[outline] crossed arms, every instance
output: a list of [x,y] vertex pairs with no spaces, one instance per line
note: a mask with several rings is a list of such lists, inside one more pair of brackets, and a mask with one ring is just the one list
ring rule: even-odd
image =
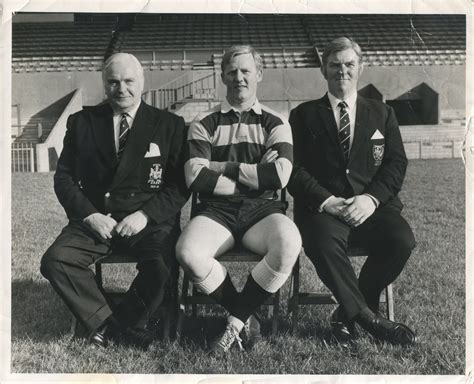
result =
[[213,138],[202,122],[196,120],[191,124],[188,134],[188,145],[189,157],[184,166],[186,183],[192,191],[216,195],[232,195],[251,190],[257,191],[276,190],[285,186],[288,182],[292,169],[292,143],[291,130],[288,123],[275,126],[269,133],[267,138],[259,143],[239,143],[231,142],[230,146],[245,145],[253,145],[253,149],[260,144],[260,154],[257,161],[247,162],[230,161],[224,156],[213,160]]

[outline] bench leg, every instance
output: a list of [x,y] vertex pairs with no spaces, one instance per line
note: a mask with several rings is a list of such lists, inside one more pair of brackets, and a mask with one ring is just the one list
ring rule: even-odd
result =
[[186,310],[188,296],[189,286],[189,279],[183,271],[183,278],[180,297],[177,310],[178,310],[177,318],[176,331],[176,339],[179,340],[181,336],[182,332],[182,327]]
[[168,342],[170,341],[170,337],[171,319],[172,315],[170,311],[172,309],[168,307],[166,310],[166,314],[164,316],[163,335],[163,341]]
[[298,320],[299,312],[299,291],[300,287],[299,274],[300,268],[299,261],[299,257],[294,266],[292,276],[292,295],[290,299],[290,306],[292,313],[292,318],[291,333],[293,334],[295,333]]
[[273,307],[272,326],[272,335],[276,335],[278,328],[278,323],[280,300],[280,290],[278,290],[274,295]]
[[77,335],[79,324],[76,317],[71,312],[71,320],[70,333],[72,338],[76,337]]
[[389,284],[386,288],[385,290],[386,298],[387,318],[392,321],[396,320],[395,319],[394,312],[393,289],[392,284]]
[[179,341],[182,333],[182,327],[185,314],[184,308],[182,307],[181,306],[178,310],[176,328],[176,340]]

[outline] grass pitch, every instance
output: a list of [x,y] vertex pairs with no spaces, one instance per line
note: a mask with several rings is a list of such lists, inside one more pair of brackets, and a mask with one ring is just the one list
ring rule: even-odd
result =
[[[401,198],[405,205],[404,215],[414,230],[417,246],[404,271],[394,285],[396,319],[406,323],[416,329],[420,341],[414,348],[407,348],[376,344],[368,337],[362,335],[356,349],[350,353],[335,345],[324,343],[330,333],[328,318],[334,306],[307,306],[300,309],[300,318],[296,334],[290,335],[290,317],[286,313],[286,302],[288,298],[288,282],[282,289],[283,316],[279,325],[279,333],[274,337],[268,336],[266,342],[256,352],[244,353],[235,350],[227,358],[213,359],[206,354],[204,330],[212,328],[222,321],[223,312],[207,309],[200,313],[199,321],[187,321],[184,337],[178,342],[165,343],[158,341],[147,352],[121,347],[113,347],[103,351],[89,346],[82,337],[71,339],[69,334],[70,316],[69,311],[39,272],[39,264],[42,255],[66,223],[65,214],[55,198],[52,187],[52,174],[13,174],[12,179],[12,221],[11,372],[16,373],[132,373],[155,374],[183,373],[205,374],[459,374],[463,374],[465,365],[465,212],[464,169],[460,159],[443,160],[416,160],[410,162]],[[133,277],[133,266],[120,266],[106,272],[111,279],[109,284],[126,287]],[[304,290],[322,287],[308,260],[303,260],[301,273]],[[244,275],[245,271],[233,271],[238,275]],[[269,324],[266,320],[264,330],[268,331]]]

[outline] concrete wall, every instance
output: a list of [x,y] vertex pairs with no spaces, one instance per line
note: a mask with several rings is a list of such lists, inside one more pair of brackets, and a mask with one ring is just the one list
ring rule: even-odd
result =
[[[425,83],[439,94],[440,109],[465,109],[465,95],[466,67],[458,65],[446,66],[366,67],[359,81],[359,89],[372,84],[380,91],[386,100],[394,99],[420,84]],[[268,69],[264,71],[263,78],[258,95],[262,99],[309,99],[322,96],[327,90],[326,82],[318,68],[306,68],[297,70],[279,69]]]
[[[359,83],[359,89],[371,83],[381,92],[385,100],[394,99],[423,82],[439,93],[439,105],[441,112],[446,109],[453,110],[465,110],[465,66],[453,65],[451,66],[369,67],[365,69]],[[22,124],[28,121],[30,117],[60,98],[78,88],[83,88],[83,105],[94,105],[102,101],[104,96],[103,92],[100,72],[40,72],[36,73],[12,73],[12,104],[20,104]],[[284,100],[290,99],[292,107],[302,101],[322,96],[328,89],[319,68],[302,68],[300,69],[266,69],[258,90],[258,97],[262,100],[269,100],[274,107],[281,112],[287,114],[287,105]],[[184,74],[185,71],[164,70],[166,71],[145,71],[145,90],[154,89]],[[218,76],[218,96],[221,101],[225,96],[225,89]],[[210,71],[200,71],[204,75]]]
[[[65,95],[79,88],[83,89],[82,95],[83,99],[83,105],[94,105],[100,103],[104,98],[101,74],[100,72],[89,71],[85,72],[49,72],[27,73],[12,73],[12,105],[16,104],[20,104],[21,114],[21,123],[24,124],[34,115]],[[157,88],[166,83],[184,74],[186,71],[145,71],[145,90]]]
[[78,88],[82,88],[84,90],[82,99],[83,105],[95,105],[103,99],[103,94],[101,76],[99,72],[41,72],[37,73],[12,73],[12,104],[20,104],[22,124],[24,124],[34,115],[62,97]]
[[59,156],[63,148],[63,141],[66,130],[66,125],[68,117],[72,114],[82,109],[82,90],[78,88],[75,92],[69,102],[64,109],[55,124],[49,135],[44,143],[37,144],[36,148],[37,168],[37,172],[47,172],[55,170]]

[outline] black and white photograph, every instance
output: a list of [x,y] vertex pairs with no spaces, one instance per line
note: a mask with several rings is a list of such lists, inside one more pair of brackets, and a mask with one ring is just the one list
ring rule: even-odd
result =
[[474,142],[472,135],[472,2],[465,0],[444,4],[438,1],[364,2],[227,2],[183,1],[173,4],[159,1],[140,4],[106,1],[90,4],[33,1],[22,3],[6,0],[2,8],[1,66],[3,78],[2,183],[3,295],[1,319],[2,341],[2,382],[245,383],[472,383],[472,345],[472,193]]

